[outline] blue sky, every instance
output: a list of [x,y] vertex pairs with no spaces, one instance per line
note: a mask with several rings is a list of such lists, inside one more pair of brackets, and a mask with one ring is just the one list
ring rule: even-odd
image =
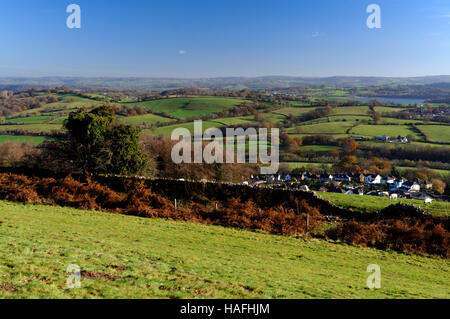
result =
[[[184,77],[252,76],[273,75],[312,76],[354,75],[361,76],[413,76],[450,74],[450,1],[445,0],[255,0],[83,0],[16,0],[2,2],[0,13],[0,76],[117,76]],[[82,12],[82,29],[68,29],[66,7],[72,3],[80,5]],[[380,5],[382,12],[382,29],[368,29],[366,7],[373,3]]]

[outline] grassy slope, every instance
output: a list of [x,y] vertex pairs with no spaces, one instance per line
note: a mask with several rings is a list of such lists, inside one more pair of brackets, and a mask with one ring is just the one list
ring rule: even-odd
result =
[[427,205],[426,206],[422,200],[402,199],[394,201],[389,199],[376,196],[370,196],[350,195],[334,193],[327,193],[319,192],[318,194],[323,198],[331,201],[341,207],[357,209],[364,212],[375,212],[393,204],[400,202],[407,204],[419,206],[425,209],[429,213],[438,216],[450,216],[450,203],[434,201],[433,203]]
[[3,121],[6,123],[22,123],[26,124],[35,123],[45,123],[51,120],[52,118],[52,116],[45,115],[43,116],[33,116],[25,117],[10,119]]
[[[144,132],[155,135],[160,135],[171,136],[172,133],[175,129],[180,128],[184,128],[188,129],[193,135],[194,127],[194,122],[190,122],[186,123],[172,125],[164,126],[158,128],[153,131],[148,130],[144,130]],[[222,126],[224,126],[218,122],[212,121],[203,121],[202,123],[202,127],[203,131],[210,128],[218,128]]]
[[182,118],[199,117],[203,115],[220,112],[225,109],[229,109],[242,103],[245,100],[239,99],[213,97],[197,97],[193,98],[174,98],[127,104],[130,106],[142,106],[148,109],[150,109],[156,112],[165,112],[177,118]]
[[371,136],[385,136],[385,135],[393,137],[402,136],[412,135],[419,139],[421,137],[414,131],[412,129],[409,125],[359,125],[351,130],[351,133],[356,135]]
[[416,127],[423,133],[427,135],[428,135],[430,141],[433,142],[439,142],[450,143],[450,126],[446,125],[421,125]]
[[0,133],[3,132],[21,130],[34,133],[48,133],[54,131],[58,131],[62,129],[62,125],[60,124],[29,124],[27,125],[1,125],[0,128]]
[[[15,293],[0,288],[0,298],[101,298],[177,298],[181,297],[216,298],[450,298],[450,283],[448,279],[449,261],[435,257],[407,255],[316,240],[278,236],[218,227],[84,211],[67,208],[39,206],[26,206],[0,201],[0,258],[2,262],[0,269],[0,286],[14,285]],[[83,269],[93,272],[102,272],[122,277],[114,282],[103,279],[82,279],[82,288],[71,290],[64,285],[67,277],[66,270],[69,264],[77,264]],[[382,289],[372,291],[366,288],[367,266],[373,263],[380,265],[382,273]],[[108,265],[123,266],[129,268],[125,272],[112,269]]]
[[144,123],[148,125],[160,123],[163,123],[171,121],[171,119],[156,115],[152,114],[147,114],[145,115],[128,117],[124,117],[120,118],[120,121],[125,124],[140,125]]

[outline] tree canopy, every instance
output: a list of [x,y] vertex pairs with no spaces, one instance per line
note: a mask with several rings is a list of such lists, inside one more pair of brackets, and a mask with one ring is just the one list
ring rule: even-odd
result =
[[64,170],[87,173],[101,173],[131,175],[141,173],[147,168],[147,158],[140,148],[139,141],[140,129],[130,125],[123,125],[118,123],[115,119],[114,111],[110,105],[104,105],[89,112],[82,108],[76,112],[72,112],[64,123],[64,127],[67,131],[67,140],[48,143],[44,148],[44,153],[49,161],[53,164],[59,163],[58,167]]

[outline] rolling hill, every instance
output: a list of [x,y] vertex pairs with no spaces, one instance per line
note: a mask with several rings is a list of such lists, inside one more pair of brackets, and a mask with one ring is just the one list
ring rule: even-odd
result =
[[[0,258],[2,262],[0,269],[0,298],[7,298],[366,298],[450,298],[450,284],[448,280],[449,261],[445,259],[364,248],[328,241],[271,235],[264,233],[156,219],[150,219],[57,207],[34,205],[24,205],[0,201]],[[369,290],[366,285],[368,274],[366,270],[369,264],[377,264],[381,267],[382,289]],[[82,269],[81,289],[70,289],[65,285],[69,275],[66,271],[68,266],[75,264]]]

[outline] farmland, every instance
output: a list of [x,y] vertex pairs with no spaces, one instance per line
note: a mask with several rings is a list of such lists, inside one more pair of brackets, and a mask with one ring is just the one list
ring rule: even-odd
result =
[[428,141],[433,142],[439,142],[450,143],[450,126],[432,125],[421,125],[417,127],[424,135],[428,136]]
[[[105,99],[117,107],[142,107],[151,113],[117,117],[121,123],[140,126],[145,134],[170,136],[175,128],[186,128],[193,133],[193,120],[206,115],[212,115],[207,121],[203,121],[203,129],[215,127],[240,126],[249,125],[260,128],[260,120],[256,120],[254,114],[231,117],[229,113],[224,115],[218,114],[225,110],[230,110],[246,101],[250,105],[252,101],[241,98],[236,98],[205,96],[174,97],[136,102],[136,98],[123,98],[119,100],[113,100],[101,94],[90,93],[79,96],[73,93],[54,93],[59,102],[44,105],[37,109],[23,111],[9,118],[4,118],[0,126],[0,134],[16,134],[35,135],[39,134],[50,135],[55,131],[61,131],[63,122],[67,119],[68,113],[80,107],[92,108],[102,103]],[[261,110],[258,117],[276,127],[282,127],[282,133],[286,132],[293,138],[298,137],[303,139],[311,135],[329,135],[335,138],[345,138],[353,136],[363,136],[373,139],[369,141],[358,141],[360,145],[396,148],[405,147],[412,145],[425,146],[448,147],[450,135],[449,126],[444,124],[428,123],[419,120],[401,119],[389,116],[404,109],[400,107],[377,106],[375,109],[382,114],[381,121],[376,125],[368,114],[369,107],[365,105],[355,106],[342,106],[334,107],[329,115],[311,120],[285,124],[286,120],[299,117],[316,110],[318,106],[311,106],[307,103],[296,101],[290,101],[282,106]],[[325,156],[330,150],[343,150],[333,145],[304,145],[297,150],[304,152],[320,152]],[[414,139],[408,144],[386,143],[372,140],[377,136],[408,136]],[[4,140],[21,142],[27,140],[40,144],[44,138],[20,137],[9,138],[5,135]],[[310,161],[315,162],[313,158],[299,158],[286,159],[290,168],[302,167],[294,162]],[[448,170],[444,169],[436,171],[445,177]],[[331,162],[330,158],[317,161]],[[36,95],[45,95],[45,92],[37,92]],[[441,165],[436,168],[446,168]],[[330,91],[331,87],[323,90]],[[408,163],[403,165],[415,166]],[[321,166],[319,162],[316,166]]]
[[167,113],[176,118],[182,118],[180,119],[196,117],[208,114],[221,112],[222,111],[239,105],[245,101],[241,99],[206,97],[197,97],[195,98],[172,98],[150,101],[144,102],[128,103],[127,106],[142,106],[154,112]]
[[[0,270],[0,297],[6,298],[288,298],[449,298],[450,285],[447,274],[449,267],[448,260],[436,257],[411,255],[354,246],[321,240],[271,235],[264,233],[156,219],[145,219],[129,216],[36,205],[26,205],[0,202],[0,256],[4,266]],[[70,289],[65,285],[68,275],[65,270],[72,264],[79,265],[81,269],[98,276],[82,276],[80,289]],[[371,290],[366,287],[367,266],[374,263],[379,264],[382,271],[382,289]]]
[[42,143],[47,139],[46,137],[36,136],[22,136],[4,135],[0,135],[0,145],[1,145],[7,142],[20,143],[30,143],[36,145],[38,145]]
[[412,135],[419,139],[422,137],[418,133],[414,131],[412,127],[407,125],[359,125],[351,129],[351,133],[356,135],[369,136],[392,136],[392,137]]
[[427,213],[438,216],[450,216],[450,203],[433,201],[435,202],[425,205],[422,200],[404,199],[393,201],[388,198],[382,198],[375,196],[368,196],[352,195],[333,193],[329,193],[319,192],[318,194],[323,198],[331,201],[338,206],[346,208],[352,208],[364,212],[377,212],[395,203],[399,202],[420,207],[426,210]]
[[130,124],[138,126],[144,124],[149,125],[161,123],[165,123],[171,121],[169,118],[164,117],[152,114],[146,114],[146,115],[127,117],[123,117],[119,120],[123,123]]
[[338,134],[345,134],[347,130],[351,128],[352,124],[344,122],[326,122],[318,124],[303,125],[288,129],[286,132],[296,134],[327,134],[331,135]]
[[62,128],[62,124],[30,124],[26,125],[0,125],[0,134],[5,132],[12,131],[20,131],[32,133],[50,133],[53,131],[60,131]]
[[14,123],[12,124],[19,123],[30,124],[41,123],[45,123],[51,120],[54,117],[47,115],[44,115],[40,116],[32,116],[15,118],[6,120],[4,123]]

